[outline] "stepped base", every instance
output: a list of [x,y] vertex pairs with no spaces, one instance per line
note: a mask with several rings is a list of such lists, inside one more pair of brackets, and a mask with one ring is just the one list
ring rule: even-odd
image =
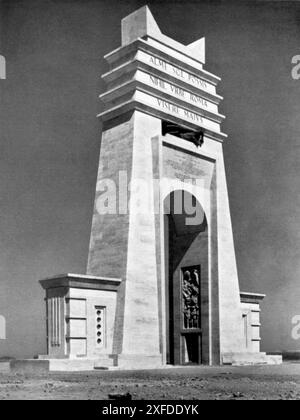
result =
[[246,365],[277,365],[282,364],[282,355],[268,355],[264,352],[254,353],[224,353],[222,356],[222,364],[225,365],[239,366]]
[[131,370],[154,369],[161,368],[163,367],[161,355],[148,355],[144,356],[138,355],[130,355],[132,354],[126,355],[122,354],[120,355],[111,355],[106,359],[97,359],[95,362],[95,369],[99,369],[107,367],[110,369]]
[[139,369],[139,370],[144,369],[155,369],[163,367],[162,359],[161,355],[144,355],[146,356],[135,354],[122,354],[117,356],[117,365],[119,369],[126,369],[130,370]]
[[43,374],[51,371],[62,372],[90,371],[97,370],[114,370],[118,369],[122,370],[149,369],[163,368],[161,357],[151,355],[147,356],[133,355],[104,355],[98,358],[50,358],[43,355],[35,359],[14,360],[10,362],[10,371],[15,372],[29,374]]
[[[154,355],[143,356],[139,355],[124,355],[104,355],[103,357],[95,359],[79,358],[75,359],[67,358],[61,358],[51,359],[46,356],[41,356],[37,359],[15,360],[10,361],[9,366],[11,372],[27,374],[43,374],[51,371],[56,372],[74,372],[100,370],[135,370],[152,369],[171,368],[171,365],[163,365],[160,356]],[[222,365],[240,366],[263,365],[277,365],[282,364],[282,355],[269,355],[262,353],[224,353],[222,356]]]
[[11,372],[17,373],[30,374],[42,374],[47,373],[51,371],[64,372],[89,371],[94,370],[94,360],[86,359],[77,360],[73,359],[27,359],[25,360],[17,360],[10,362],[10,368]]

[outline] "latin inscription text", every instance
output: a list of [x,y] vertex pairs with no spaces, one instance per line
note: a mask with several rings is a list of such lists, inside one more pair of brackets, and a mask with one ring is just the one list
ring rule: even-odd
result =
[[164,70],[165,71],[169,72],[175,76],[181,78],[198,87],[198,88],[202,88],[206,89],[207,87],[207,83],[203,80],[198,77],[179,68],[175,66],[170,64],[163,60],[153,56],[150,56],[150,63]]
[[203,124],[203,120],[201,116],[193,112],[184,109],[164,100],[157,98],[157,102],[158,106],[164,110],[168,111],[172,113],[177,114],[180,116],[182,116],[187,119],[191,120],[194,122]]
[[203,107],[207,108],[208,106],[207,101],[199,96],[195,94],[188,92],[183,89],[176,86],[168,82],[166,82],[154,76],[150,75],[150,80],[153,85],[158,88],[162,90],[168,90],[173,94],[177,96],[182,97],[181,98],[194,103],[202,107]]

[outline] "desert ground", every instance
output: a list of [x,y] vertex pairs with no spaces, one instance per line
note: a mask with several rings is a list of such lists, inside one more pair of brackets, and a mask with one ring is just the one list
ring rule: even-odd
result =
[[91,372],[35,374],[24,374],[8,372],[4,364],[0,364],[0,400],[35,400],[39,399],[46,400],[105,400],[111,396],[129,394],[133,400],[169,400],[183,400],[187,399],[202,400],[278,400],[300,400],[300,363],[293,363],[289,362],[279,366],[209,367],[176,367],[157,370],[129,371],[110,371],[100,370]]

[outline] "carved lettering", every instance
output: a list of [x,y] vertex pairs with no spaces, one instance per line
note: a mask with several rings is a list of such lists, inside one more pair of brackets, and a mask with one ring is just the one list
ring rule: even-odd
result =
[[155,66],[163,68],[165,70],[167,70],[167,64],[164,60],[151,56],[150,57],[150,62],[154,64]]
[[178,68],[174,66],[172,66],[173,73],[178,77],[184,78],[184,74],[183,70]]
[[206,89],[207,87],[207,83],[203,80],[198,77],[179,68],[175,66],[170,64],[163,60],[153,56],[148,56],[150,57],[149,59],[150,63],[177,77],[189,82],[197,87]]
[[[208,108],[208,104],[206,100],[195,94],[189,92],[177,86],[167,82],[155,76],[149,74],[149,78],[152,85],[161,90],[169,91],[171,93],[184,99],[194,103],[202,107]],[[194,119],[195,119],[195,117],[190,115],[187,117]]]
[[201,116],[197,114],[187,110],[179,107],[162,99],[158,98],[156,98],[158,106],[172,113],[175,113],[185,117],[186,118],[193,121],[193,122],[203,124],[203,120]]
[[162,108],[166,109],[170,112],[177,113],[177,115],[179,111],[178,106],[177,106],[166,101],[161,99],[157,98],[158,105]]
[[150,76],[150,79],[153,84],[157,87],[164,89],[166,89],[165,82],[162,80],[156,77],[152,76]]
[[190,111],[186,110],[184,110],[184,113],[185,117],[194,121],[198,121],[196,122],[202,123],[203,121],[201,116]]
[[199,87],[201,87],[206,88],[207,86],[206,82],[202,80],[196,76],[193,75],[188,73],[188,80],[193,84]]
[[184,90],[175,86],[171,84],[170,85],[170,86],[172,93],[177,95],[180,96],[184,97],[185,95],[185,94]]
[[205,100],[197,95],[193,94],[190,94],[190,100],[194,102],[203,106],[207,107],[208,105],[206,101],[207,100]]

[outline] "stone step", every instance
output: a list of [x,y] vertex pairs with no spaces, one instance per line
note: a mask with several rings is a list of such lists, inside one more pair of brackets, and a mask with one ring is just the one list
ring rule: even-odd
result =
[[107,356],[108,357],[103,357],[99,358],[94,361],[94,369],[106,369],[111,368],[115,366],[114,359],[115,358],[111,357]]
[[222,364],[225,365],[239,366],[246,365],[258,365],[260,364],[269,365],[282,364],[282,355],[268,355],[263,352],[257,353],[253,353],[247,352],[249,353],[224,353],[222,356]]

